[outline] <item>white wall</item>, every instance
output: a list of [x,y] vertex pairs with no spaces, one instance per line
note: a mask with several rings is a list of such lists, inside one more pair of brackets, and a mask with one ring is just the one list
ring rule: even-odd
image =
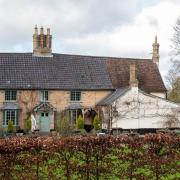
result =
[[[115,106],[118,112],[118,117],[113,117],[112,124],[112,128],[134,129],[141,128],[164,128],[165,126],[165,121],[167,121],[168,120],[167,115],[169,114],[173,114],[178,108],[180,112],[180,107],[180,106],[174,103],[170,102],[158,97],[152,95],[148,95],[136,89],[130,89],[127,93],[117,99],[112,105]],[[179,113],[178,117],[180,121],[180,113]],[[176,125],[180,127],[180,124]]]
[[166,93],[153,92],[151,92],[151,94],[162,98],[166,99]]

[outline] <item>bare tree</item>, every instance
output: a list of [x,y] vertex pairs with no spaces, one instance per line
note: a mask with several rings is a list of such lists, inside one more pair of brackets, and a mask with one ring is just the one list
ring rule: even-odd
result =
[[[139,98],[141,97],[136,98],[132,97],[132,98],[126,100],[122,102],[120,101],[116,101],[111,105],[110,109],[108,105],[105,109],[105,106],[100,108],[104,110],[101,112],[105,114],[104,115],[102,119],[104,123],[110,124],[114,124],[113,126],[115,129],[119,129],[121,119],[122,120],[127,120],[136,119],[138,124],[136,124],[139,128],[143,128],[139,124],[141,120],[146,118],[150,119],[153,118],[157,118],[156,122],[158,127],[161,128],[165,127],[169,128],[176,127],[180,127],[180,108],[177,106],[170,108],[168,104],[164,105],[162,105],[161,100],[161,98],[155,98],[154,100],[150,99],[143,99],[143,97]],[[105,117],[105,116],[108,112],[109,114],[109,121],[108,123]],[[108,128],[112,126],[107,126]]]
[[174,27],[174,33],[172,39],[172,43],[171,60],[171,64],[167,77],[166,77],[168,85],[169,90],[168,95],[168,99],[169,99],[176,102],[180,102],[180,16],[177,20],[176,25]]
[[180,108],[174,108],[176,109],[171,109],[172,112],[167,114],[165,114],[165,118],[164,125],[165,127],[170,128],[179,127],[180,125],[180,116],[179,118],[180,114]]
[[168,99],[177,103],[180,103],[180,77],[178,77],[174,80],[176,81],[172,84],[172,88],[169,90],[168,95]]
[[30,90],[32,91],[22,91],[20,95],[20,102],[23,107],[23,110],[26,112],[27,118],[33,113],[33,109],[34,109],[38,102],[38,93],[34,90]]

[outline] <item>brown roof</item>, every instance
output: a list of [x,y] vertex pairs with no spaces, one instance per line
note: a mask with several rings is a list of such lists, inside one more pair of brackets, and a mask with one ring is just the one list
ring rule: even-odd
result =
[[158,68],[156,64],[154,63],[153,63],[151,59],[135,59],[121,58],[117,58],[115,59],[113,58],[106,61],[107,67],[110,77],[113,87],[118,88],[126,87],[129,86],[130,68],[130,63],[135,61],[136,67],[137,78],[139,82],[139,88],[147,92],[164,92],[167,90],[166,89],[161,76]]

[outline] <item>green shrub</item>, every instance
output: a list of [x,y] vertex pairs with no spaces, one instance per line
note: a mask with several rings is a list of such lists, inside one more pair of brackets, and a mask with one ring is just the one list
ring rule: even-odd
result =
[[84,126],[83,119],[82,115],[79,115],[76,123],[77,125],[78,130],[79,129],[83,129]]
[[87,133],[85,129],[80,129],[80,134],[83,135],[87,135]]
[[30,115],[25,121],[25,128],[28,132],[31,131],[31,125],[32,127],[31,119]]
[[13,133],[14,132],[13,121],[12,120],[8,120],[8,133]]
[[60,121],[60,129],[59,130],[61,135],[64,136],[68,136],[71,132],[71,128],[69,120],[68,115],[65,115]]
[[94,128],[95,130],[99,130],[100,128],[100,120],[97,114],[94,118],[93,123]]

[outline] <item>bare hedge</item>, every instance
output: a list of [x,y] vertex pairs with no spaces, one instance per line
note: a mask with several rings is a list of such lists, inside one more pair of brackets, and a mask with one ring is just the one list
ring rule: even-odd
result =
[[123,179],[172,179],[180,178],[180,137],[176,136],[159,134],[151,134],[144,137],[116,136],[118,137],[112,136],[96,137],[92,136],[84,137],[70,137],[66,138],[54,137],[9,137],[0,139],[0,179],[19,179],[17,180],[24,179],[53,179],[65,179],[69,180],[74,179],[84,179],[88,180],[93,179],[110,179],[114,180]]

